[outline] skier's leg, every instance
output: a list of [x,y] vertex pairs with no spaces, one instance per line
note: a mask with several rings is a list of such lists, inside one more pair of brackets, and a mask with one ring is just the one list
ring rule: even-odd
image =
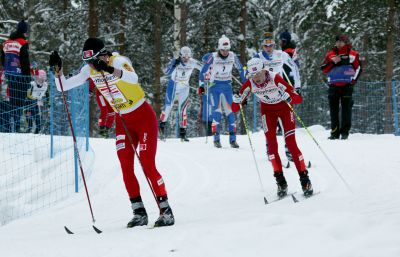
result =
[[228,125],[229,131],[229,135],[230,135],[229,139],[232,147],[237,148],[239,147],[236,142],[236,131],[235,114],[233,113],[231,108],[233,100],[232,89],[230,85],[224,85],[222,106],[224,107],[225,114],[226,114],[229,126]]
[[171,207],[170,207],[164,182],[162,177],[156,168],[155,159],[157,148],[157,137],[158,135],[156,114],[149,104],[146,102],[137,110],[138,112],[135,120],[143,121],[137,124],[136,131],[138,135],[140,145],[139,149],[140,153],[140,159],[144,173],[150,184],[157,199],[160,210],[160,216],[155,223],[155,226],[169,226],[174,224],[174,218]]
[[189,141],[186,137],[187,117],[187,113],[186,111],[189,104],[189,87],[187,86],[183,87],[179,90],[179,100],[180,118],[179,116],[180,124],[180,137],[182,141]]
[[176,88],[175,83],[173,80],[169,80],[166,92],[165,99],[164,109],[161,114],[160,118],[160,122],[166,122],[168,118],[172,108],[176,95]]
[[288,148],[291,153],[297,170],[299,175],[304,195],[307,196],[313,194],[313,190],[311,182],[308,176],[308,171],[307,171],[303,156],[297,145],[295,137],[295,118],[293,113],[288,107],[284,110],[280,111],[279,115],[282,121],[284,131],[285,141]]
[[283,174],[281,160],[278,152],[278,148],[276,130],[276,126],[278,117],[275,113],[271,112],[272,113],[267,113],[262,110],[262,118],[264,131],[266,138],[267,143],[268,141],[267,147],[267,151],[268,159],[271,163],[273,168],[275,178],[277,183],[277,194],[280,198],[287,194],[287,188],[288,188],[286,180]]
[[164,108],[161,113],[159,122],[160,136],[161,138],[165,138],[165,125],[173,106],[177,92],[176,91],[176,84],[171,78],[168,83],[166,92]]
[[[134,173],[134,152],[131,144],[128,138],[120,117],[118,115],[116,118],[116,147],[117,153],[120,163],[122,170],[124,183],[130,199],[134,199],[140,196],[140,189],[139,184],[136,177]],[[130,134],[133,140],[134,147],[136,148],[139,140],[134,132],[130,130]],[[125,123],[126,123],[129,130],[129,118],[130,114],[125,114],[127,115],[123,115]]]
[[273,112],[265,114],[263,111],[262,116],[263,123],[265,121],[263,124],[265,136],[268,143],[268,147],[267,151],[268,155],[268,160],[271,162],[273,169],[274,172],[281,172],[282,170],[282,166],[280,157],[278,151],[278,146],[276,134],[276,128],[277,120],[278,116],[274,113]]
[[339,138],[339,132],[340,134],[339,127],[340,129],[339,118],[339,95],[338,88],[334,86],[329,86],[328,97],[330,110],[331,124],[331,135],[328,139],[335,139]]
[[298,172],[302,172],[302,171],[306,170],[306,168],[303,156],[297,145],[295,135],[295,118],[293,112],[288,108],[284,108],[286,109],[279,112],[279,116],[282,122],[284,133],[285,142],[289,151],[290,152]]
[[348,137],[351,126],[351,120],[352,112],[353,100],[352,98],[353,88],[352,84],[347,86],[343,87],[343,94],[341,98],[341,109],[342,107],[341,114],[341,126],[340,131],[342,140],[343,139],[347,139]]
[[209,91],[210,97],[210,102],[212,113],[212,131],[214,135],[214,142],[220,142],[220,124],[222,115],[221,100],[221,90],[219,85],[214,85],[214,86],[210,88],[210,93]]
[[149,180],[157,198],[162,197],[166,197],[167,194],[163,180],[161,176],[156,167],[155,160],[156,153],[157,149],[157,138],[158,134],[157,125],[157,121],[156,116],[154,111],[149,104],[146,102],[134,112],[136,112],[135,121],[141,121],[137,123],[135,127],[136,134],[138,135],[140,145],[138,149],[143,170],[146,176]]

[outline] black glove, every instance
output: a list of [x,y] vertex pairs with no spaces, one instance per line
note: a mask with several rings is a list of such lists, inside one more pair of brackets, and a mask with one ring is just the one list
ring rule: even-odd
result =
[[176,59],[175,60],[173,67],[174,67],[178,66],[181,62],[181,57],[180,57]]
[[52,67],[56,67],[57,65],[58,69],[61,69],[62,67],[62,62],[61,58],[58,53],[57,51],[53,51],[50,55],[49,62],[49,66]]
[[111,74],[114,72],[114,67],[110,66],[104,61],[100,59],[96,58],[90,62],[94,67],[97,71],[105,71]]
[[350,64],[350,62],[349,55],[340,55],[340,59],[341,59],[339,63],[338,64],[342,65],[346,65]]

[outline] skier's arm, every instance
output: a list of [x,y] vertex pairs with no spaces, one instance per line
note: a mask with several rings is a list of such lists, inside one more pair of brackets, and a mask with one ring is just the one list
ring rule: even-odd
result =
[[179,63],[178,59],[175,59],[171,60],[171,61],[167,67],[164,72],[167,76],[171,76],[171,75],[175,69],[178,64],[179,64],[178,61]]
[[4,69],[5,59],[5,54],[2,48],[0,50],[0,59],[1,65]]
[[203,67],[203,64],[199,61],[195,59],[192,59],[193,63],[193,67],[199,71],[201,71]]
[[[292,75],[293,73],[294,84],[294,88],[297,89],[301,87],[301,85],[299,71],[296,64],[294,62],[289,55],[285,52],[283,52],[284,64],[288,66],[290,68]],[[289,78],[289,74],[285,74],[288,76]]]
[[360,75],[362,70],[362,66],[360,61],[359,58],[359,54],[357,53],[353,62],[352,65],[355,71],[355,74],[353,78],[352,84],[355,84],[357,81]]
[[246,76],[245,71],[242,64],[241,63],[239,59],[235,54],[234,57],[234,65],[239,72],[241,79],[242,84],[246,79],[245,74]]
[[[90,72],[89,67],[88,65],[85,65],[78,74],[74,76],[67,79],[65,77],[62,72],[62,70],[60,71],[61,75],[60,77],[62,82],[63,90],[66,91],[74,88],[80,86],[85,83],[90,76]],[[62,91],[59,83],[59,80],[56,76],[55,81],[56,87],[58,91]]]
[[238,101],[233,101],[232,106],[232,111],[235,113],[239,111],[240,109],[240,104],[241,104],[247,101],[247,97],[250,95],[251,91],[251,85],[250,80],[246,80],[242,85],[241,90],[240,88],[239,93],[238,97],[239,97]]
[[[293,87],[288,84],[279,74],[276,74],[274,78],[274,82],[281,92],[282,96],[285,92],[290,96],[291,99],[290,104],[294,105],[295,104],[300,104],[302,101],[302,97],[297,93],[296,92]],[[283,92],[282,88],[286,88],[285,89]]]
[[116,76],[117,76],[116,71],[118,71],[118,69],[121,73],[120,79],[126,82],[130,83],[134,83],[134,84],[138,83],[138,77],[136,73],[131,65],[126,59],[121,56],[114,59],[113,63],[113,67],[117,70],[112,73]]
[[335,65],[336,64],[332,61],[332,57],[334,57],[334,56],[330,51],[326,56],[322,65],[321,64],[321,69],[324,74],[327,74]]
[[29,51],[29,46],[27,42],[26,44],[21,47],[20,52],[20,62],[22,74],[28,76],[32,73],[30,73],[30,68]]
[[205,74],[209,69],[209,68],[213,62],[213,58],[212,54],[206,54],[202,59],[204,63],[204,64],[199,74],[199,78],[200,86],[204,83],[205,78]]

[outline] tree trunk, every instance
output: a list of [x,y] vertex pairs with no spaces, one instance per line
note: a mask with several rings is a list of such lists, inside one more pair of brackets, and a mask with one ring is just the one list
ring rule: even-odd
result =
[[161,39],[162,41],[161,26],[161,1],[154,1],[154,8],[153,6],[154,14],[154,50],[155,48],[154,55],[154,91],[153,89],[154,95],[154,108],[158,117],[161,112],[161,98],[160,100],[161,88],[160,80],[161,74],[161,50],[162,44]]
[[[204,46],[203,48],[204,52],[207,52],[211,50],[209,46],[210,46],[210,41],[209,43],[210,37],[209,19],[209,18],[207,14],[207,10],[204,10],[205,15],[204,26]],[[207,0],[203,0],[203,6],[206,6],[207,2]]]
[[385,133],[393,133],[393,119],[392,114],[393,116],[392,107],[392,86],[391,81],[393,77],[393,67],[394,45],[394,41],[395,19],[395,0],[388,0],[388,8],[389,6],[387,25],[387,40],[386,63],[385,80],[387,84],[386,87],[386,103],[385,114],[386,120],[385,129]]
[[[246,33],[247,15],[247,11],[246,4],[247,0],[241,0],[240,3],[240,8],[241,6],[240,13],[240,20],[239,24],[240,30],[240,60],[242,64],[242,65],[246,65]],[[239,126],[241,134],[245,134],[245,125],[242,118],[239,121]],[[244,111],[246,114],[246,112],[247,107]]]
[[181,22],[181,8],[180,1],[178,0],[174,0],[174,43],[174,56],[176,57],[178,56],[181,45],[180,44],[180,40]]
[[[88,4],[89,11],[88,15],[89,15],[88,19],[89,17],[88,33],[89,37],[97,37],[99,33],[98,29],[99,29],[98,25],[99,25],[97,9],[98,8],[97,1],[95,0],[89,0],[89,6]],[[89,126],[90,136],[93,137],[94,135],[94,131],[96,127],[97,123],[97,104],[95,100],[95,94],[91,94],[89,105]]]
[[97,37],[99,34],[99,30],[98,32],[99,27],[98,12],[97,13],[98,5],[96,0],[89,0],[88,3],[88,7],[89,11],[88,16],[89,14],[89,20],[88,33],[89,37]]
[[185,46],[187,43],[187,25],[188,11],[188,7],[186,1],[183,1],[181,4],[181,18],[180,23],[181,27],[180,34],[180,44],[181,46]]
[[246,33],[247,15],[247,11],[246,4],[247,0],[241,0],[240,3],[241,8],[240,13],[240,20],[239,24],[240,30],[240,55],[240,60],[243,65],[247,64],[246,63]]
[[120,0],[120,6],[119,4],[120,14],[120,26],[119,26],[121,31],[119,35],[118,36],[118,40],[120,45],[119,48],[119,52],[122,56],[125,53],[126,47],[125,26],[126,28],[126,7],[124,1],[125,0]]

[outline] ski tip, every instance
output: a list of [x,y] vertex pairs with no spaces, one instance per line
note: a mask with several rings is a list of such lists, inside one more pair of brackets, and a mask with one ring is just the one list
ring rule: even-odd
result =
[[69,234],[74,234],[72,231],[65,226],[64,227],[65,231]]
[[294,195],[294,194],[291,195],[293,202],[294,200],[294,203],[300,202],[298,200]]
[[102,231],[93,225],[92,226],[96,233],[101,234],[102,232]]
[[311,162],[309,160],[307,167],[307,168],[311,168]]
[[264,201],[265,205],[269,203],[267,199],[265,198],[267,197],[264,197]]

